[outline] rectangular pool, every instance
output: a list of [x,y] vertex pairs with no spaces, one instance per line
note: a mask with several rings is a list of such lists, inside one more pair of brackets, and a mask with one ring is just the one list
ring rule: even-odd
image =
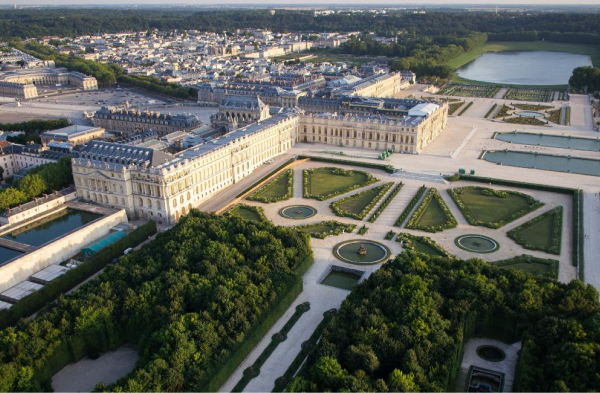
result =
[[23,254],[22,252],[11,249],[4,247],[0,247],[0,265],[7,261],[19,256]]
[[496,134],[495,139],[511,143],[523,144],[530,145],[569,149],[589,151],[600,151],[600,139],[599,139],[559,136],[557,135],[542,134],[519,132],[504,132]]
[[331,270],[323,280],[321,284],[330,286],[342,289],[351,290],[354,286],[360,279],[362,277],[356,274],[342,271]]
[[7,239],[37,247],[83,226],[100,217],[102,215],[78,210],[66,209],[57,213],[37,221],[31,224],[16,230],[2,237]]
[[554,171],[596,176],[600,176],[600,161],[598,160],[572,157],[566,156],[524,152],[504,150],[499,151],[485,151],[481,158],[486,161],[510,166]]

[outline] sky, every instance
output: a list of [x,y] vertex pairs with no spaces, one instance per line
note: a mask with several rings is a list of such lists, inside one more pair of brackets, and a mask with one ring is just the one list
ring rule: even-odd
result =
[[0,0],[0,5],[12,5],[16,3],[18,5],[59,5],[63,4],[76,5],[111,4],[163,4],[167,5],[180,4],[218,5],[229,4],[242,4],[246,5],[263,4],[272,4],[283,5],[290,4],[297,5],[301,4],[320,5],[334,4],[337,5],[343,4],[364,6],[369,4],[386,5],[417,5],[421,4],[425,5],[440,4],[448,5],[459,4],[469,4],[510,5],[514,4],[527,5],[555,5],[563,6],[580,4],[591,5],[600,5],[600,0],[499,0],[495,1],[491,0],[393,0],[377,0],[373,1],[365,0],[223,0],[219,1],[213,0]]

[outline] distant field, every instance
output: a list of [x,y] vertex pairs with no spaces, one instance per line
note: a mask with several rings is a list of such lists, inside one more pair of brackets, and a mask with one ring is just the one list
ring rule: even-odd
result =
[[592,45],[561,43],[542,41],[510,42],[499,42],[488,42],[483,46],[470,52],[464,54],[446,63],[446,64],[454,69],[457,69],[487,52],[512,51],[539,51],[566,52],[591,56],[594,66],[600,67],[600,47]]

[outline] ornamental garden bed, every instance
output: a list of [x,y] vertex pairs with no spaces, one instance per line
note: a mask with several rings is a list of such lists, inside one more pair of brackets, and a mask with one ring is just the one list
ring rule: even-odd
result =
[[390,189],[395,184],[391,182],[358,193],[331,203],[330,207],[336,216],[344,217],[348,217],[360,220],[364,219],[373,208]]
[[560,125],[562,109],[557,109],[555,110],[545,112],[549,115],[549,121],[550,121],[556,124]]
[[535,88],[522,88],[511,87],[507,91],[503,98],[509,100],[529,101],[540,102],[549,102],[553,100],[554,94],[554,90],[550,90]]
[[553,106],[543,105],[539,104],[535,105],[531,104],[513,104],[511,103],[512,106],[519,109],[529,111],[540,111],[549,109],[553,109]]
[[403,223],[406,219],[412,210],[416,205],[426,190],[425,184],[419,188],[419,189],[413,197],[407,206],[403,211],[398,219],[394,225],[394,226],[399,227],[401,227]]
[[323,201],[348,192],[368,185],[376,182],[379,180],[367,172],[352,170],[347,170],[331,167],[323,167],[314,169],[307,169],[303,171],[303,194],[304,198],[311,198]]
[[500,90],[501,86],[491,85],[461,84],[458,84],[450,83],[437,94],[442,95],[447,95],[467,97],[493,98]]
[[513,117],[506,119],[503,120],[504,122],[514,124],[520,124],[538,126],[543,126],[548,125],[548,121],[543,121],[536,118],[523,116],[519,116],[517,117]]
[[290,199],[293,195],[293,169],[288,169],[262,187],[260,188],[247,198],[248,200],[266,203],[271,203]]
[[507,232],[507,236],[515,241],[522,246],[527,249],[543,251],[549,253],[559,255],[561,251],[562,225],[563,215],[563,209],[561,205],[555,208]]
[[242,204],[238,204],[231,208],[228,212],[230,214],[235,215],[250,221],[268,221],[265,215],[264,216],[264,211],[261,207]]
[[532,274],[536,276],[548,276],[557,279],[559,270],[559,261],[552,259],[545,259],[536,257],[525,254],[513,258],[489,263],[503,269],[508,269],[517,270]]
[[319,223],[299,226],[295,226],[294,229],[306,233],[315,238],[321,239],[325,239],[326,237],[339,235],[343,233],[352,233],[356,229],[356,225],[352,224],[347,224],[331,220],[333,221],[324,221]]
[[417,229],[429,232],[437,232],[456,227],[457,225],[457,221],[450,211],[448,207],[443,200],[441,196],[435,188],[431,188],[428,192],[423,200],[407,224],[405,228],[413,229]]
[[515,109],[503,104],[498,113],[494,116],[494,119],[497,119],[506,117],[511,115],[509,112],[513,111]]
[[544,204],[530,196],[516,191],[496,190],[490,188],[475,186],[468,186],[447,190],[450,196],[461,211],[463,215],[470,225],[479,226],[485,226],[491,228],[499,228],[543,206]]
[[417,236],[412,235],[407,233],[400,233],[395,241],[402,242],[402,247],[405,249],[424,254],[432,256],[451,257],[451,256],[444,248],[439,245],[429,237]]

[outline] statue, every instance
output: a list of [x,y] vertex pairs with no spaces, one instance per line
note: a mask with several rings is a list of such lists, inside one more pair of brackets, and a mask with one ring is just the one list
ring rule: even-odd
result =
[[361,244],[357,251],[358,255],[366,255],[367,253],[367,251],[364,245],[365,244]]

